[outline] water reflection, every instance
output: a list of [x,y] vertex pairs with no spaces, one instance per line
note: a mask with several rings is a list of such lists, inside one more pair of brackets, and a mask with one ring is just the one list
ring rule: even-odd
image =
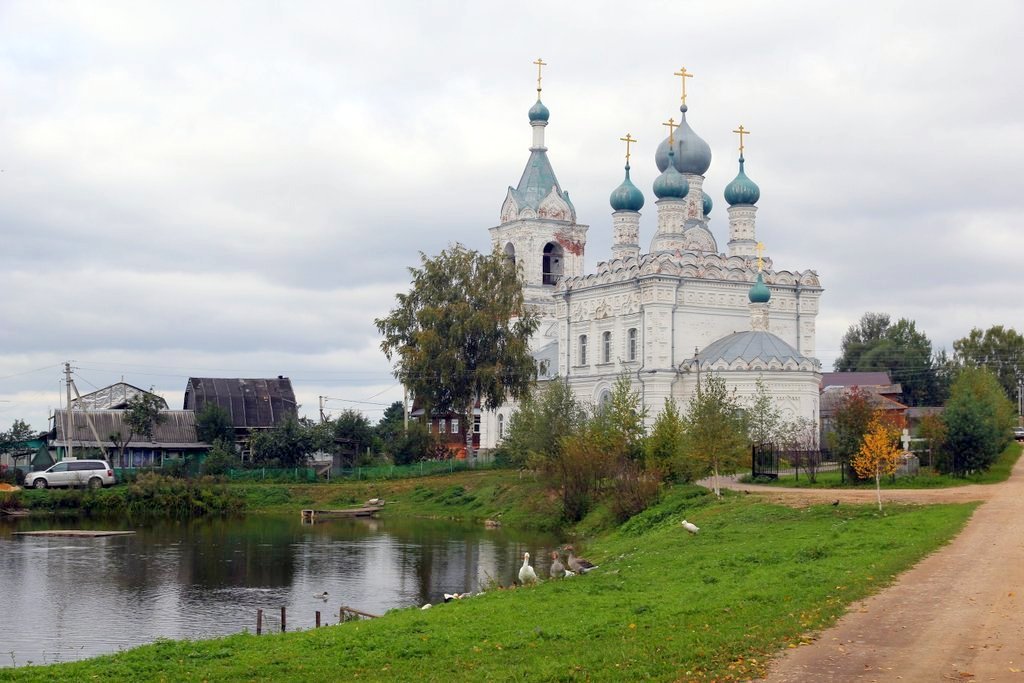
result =
[[[150,642],[157,638],[201,638],[255,628],[255,609],[263,607],[269,619],[264,628],[276,628],[280,606],[287,606],[289,630],[313,627],[316,610],[322,611],[324,623],[336,622],[339,606],[346,605],[374,613],[441,600],[444,592],[476,592],[488,577],[508,585],[517,574],[524,550],[531,552],[538,575],[546,575],[548,551],[558,544],[553,536],[437,521],[350,519],[303,526],[297,516],[259,516],[235,519],[167,520],[138,524],[91,520],[22,519],[0,525],[0,665],[68,661]],[[15,537],[12,532],[52,528],[135,529],[134,536],[98,538]],[[327,591],[327,601],[316,597]]]

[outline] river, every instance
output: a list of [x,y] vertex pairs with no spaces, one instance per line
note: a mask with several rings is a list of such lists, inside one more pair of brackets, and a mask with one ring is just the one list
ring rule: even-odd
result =
[[[288,631],[313,628],[318,609],[324,624],[336,623],[341,605],[380,615],[390,609],[440,602],[444,592],[475,592],[491,578],[506,585],[512,582],[527,550],[539,575],[546,575],[549,555],[559,539],[550,535],[431,520],[389,519],[343,519],[303,525],[299,516],[254,515],[246,517],[136,523],[81,519],[28,518],[0,523],[0,667],[69,661],[122,650],[162,638],[195,639],[255,630],[257,608],[265,610],[264,631],[279,630],[280,607],[286,607]],[[134,530],[130,536],[83,538],[17,536],[13,532],[59,528]]]

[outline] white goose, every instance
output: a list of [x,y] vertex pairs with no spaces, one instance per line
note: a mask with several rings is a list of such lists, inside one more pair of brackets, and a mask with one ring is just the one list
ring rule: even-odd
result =
[[529,583],[535,583],[539,580],[533,568],[529,563],[530,554],[527,551],[524,555],[524,559],[523,564],[518,574],[520,582],[525,585]]
[[681,523],[682,527],[692,534],[699,534],[699,528],[695,524],[691,523],[684,519]]

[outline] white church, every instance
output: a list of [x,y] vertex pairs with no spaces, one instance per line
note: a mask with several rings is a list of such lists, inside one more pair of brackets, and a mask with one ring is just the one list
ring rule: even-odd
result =
[[[652,185],[657,217],[646,236],[641,231],[641,210],[646,204],[644,193],[630,181],[628,134],[624,181],[610,194],[612,251],[592,272],[583,272],[588,226],[578,222],[575,207],[556,177],[544,143],[550,112],[540,99],[540,78],[538,74],[538,100],[528,112],[532,135],[529,159],[517,186],[509,188],[500,212],[500,224],[489,229],[493,246],[518,263],[524,275],[527,301],[541,314],[541,325],[533,341],[533,351],[545,370],[540,379],[567,381],[579,400],[596,406],[606,399],[618,377],[627,374],[652,423],[669,396],[683,409],[696,388],[700,373],[713,372],[722,377],[743,403],[751,401],[760,378],[786,421],[801,417],[819,423],[820,362],[815,358],[815,323],[823,290],[816,271],[776,269],[770,258],[761,258],[755,220],[760,189],[744,172],[742,125],[737,175],[723,191],[728,213],[727,241],[722,251],[708,218],[714,201],[701,189],[712,160],[710,147],[688,124],[685,85],[689,73],[682,69],[683,92],[679,123],[669,120],[669,136],[658,146],[654,160],[660,173]],[[491,448],[501,441],[514,404],[481,416],[480,447]]]

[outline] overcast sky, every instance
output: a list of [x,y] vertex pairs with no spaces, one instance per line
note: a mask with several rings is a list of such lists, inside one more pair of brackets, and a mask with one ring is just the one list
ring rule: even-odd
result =
[[668,116],[678,116],[678,67],[697,74],[688,84],[689,121],[715,153],[705,186],[715,201],[711,226],[723,251],[728,237],[722,189],[736,174],[734,127],[747,126],[747,172],[762,188],[757,230],[777,268],[817,270],[826,289],[818,322],[818,356],[830,370],[843,333],[865,310],[912,318],[939,349],[971,330],[999,323],[1023,329],[1021,294],[1024,132],[1021,79],[1024,2],[723,2],[719,0],[636,3],[342,2],[61,2],[0,0],[0,430],[20,416],[39,429],[60,399],[60,362],[72,359],[81,392],[119,380],[155,390],[179,408],[187,376],[291,376],[304,413],[315,414],[318,394],[334,397],[328,408],[360,407],[376,422],[385,404],[401,397],[371,321],[389,310],[420,250],[433,255],[453,241],[486,250],[508,185],[518,182],[532,138],[525,114],[535,98],[535,58],[546,60],[543,99],[552,112],[545,137],[554,169],[589,229],[587,269],[610,254],[610,193],[622,178],[622,134],[634,134],[633,180],[647,195],[640,240],[647,245],[655,227],[653,154]]

